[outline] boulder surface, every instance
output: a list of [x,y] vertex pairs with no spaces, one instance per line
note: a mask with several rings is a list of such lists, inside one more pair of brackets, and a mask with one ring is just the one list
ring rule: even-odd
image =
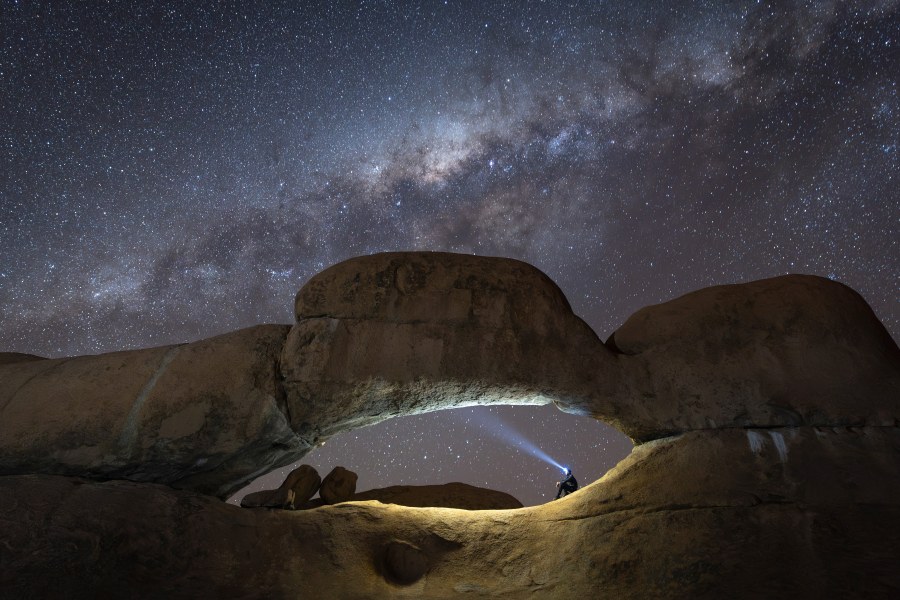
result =
[[545,275],[530,265],[515,260],[433,252],[380,253],[348,260],[317,274],[298,292],[295,305],[296,321],[288,336],[280,361],[293,425],[303,438],[315,440],[395,416],[477,404],[545,404],[564,398],[588,399],[612,390],[615,382],[615,357],[584,322],[574,315],[559,288]]
[[247,482],[281,464],[289,464],[307,452],[310,446],[291,429],[285,411],[285,402],[278,375],[278,361],[288,326],[263,325],[188,344],[80,357],[30,361],[0,366],[0,473],[48,473],[157,482],[226,497]]
[[689,433],[642,444],[604,478],[560,500],[520,510],[469,511],[446,508],[414,508],[370,502],[347,502],[310,511],[261,511],[241,509],[211,497],[158,485],[116,481],[103,483],[46,475],[0,477],[0,537],[8,550],[0,553],[0,586],[13,597],[98,597],[128,589],[133,597],[235,597],[440,598],[681,597],[726,598],[792,597],[893,598],[900,587],[900,572],[896,568],[900,539],[892,533],[900,526],[898,459],[900,436],[897,428],[824,429],[804,427],[777,431],[735,429]]
[[849,287],[822,277],[791,275],[741,284],[710,287],[658,305],[642,308],[614,333],[609,343],[620,353],[622,395],[628,395],[629,402],[617,405],[617,420],[633,438],[646,439],[689,430],[731,427],[847,426],[894,426],[900,413],[900,350],[862,297]]
[[334,504],[352,499],[354,495],[358,478],[357,474],[339,466],[331,470],[325,478],[319,491],[321,499],[328,504]]

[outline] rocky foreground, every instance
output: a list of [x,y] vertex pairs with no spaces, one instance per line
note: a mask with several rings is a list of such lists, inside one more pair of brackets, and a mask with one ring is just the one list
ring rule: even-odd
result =
[[[130,597],[497,597],[752,598],[769,596],[893,598],[900,592],[900,427],[900,351],[861,297],[842,284],[812,276],[791,276],[702,290],[635,313],[604,345],[572,311],[557,287],[539,271],[516,261],[434,253],[394,253],[353,259],[318,274],[298,293],[294,326],[262,326],[182,346],[54,360],[0,356],[0,582],[0,596]],[[613,424],[636,440],[635,450],[603,479],[561,500],[526,509],[477,511],[410,507],[354,500],[305,511],[241,509],[221,500],[265,469],[294,461],[330,434],[401,415],[467,404],[544,402]]]

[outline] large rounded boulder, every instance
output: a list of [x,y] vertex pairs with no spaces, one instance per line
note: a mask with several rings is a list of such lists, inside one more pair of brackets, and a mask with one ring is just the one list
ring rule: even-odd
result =
[[393,416],[478,404],[543,404],[569,398],[587,399],[614,388],[614,356],[583,321],[574,315],[562,292],[548,277],[530,265],[515,260],[446,253],[410,252],[377,254],[350,259],[315,275],[297,294],[295,305],[296,322],[287,338],[281,361],[292,424],[303,437],[316,440],[343,430],[375,423]]
[[616,408],[619,425],[634,439],[647,439],[689,430],[735,427],[829,426],[894,426],[900,416],[900,350],[862,297],[849,287],[825,278],[802,275],[790,275],[740,284],[706,288],[664,303],[640,309],[615,332],[608,344],[618,351],[622,388]]

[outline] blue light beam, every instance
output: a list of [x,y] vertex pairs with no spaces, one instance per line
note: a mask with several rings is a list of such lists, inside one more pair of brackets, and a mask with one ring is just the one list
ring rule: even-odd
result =
[[510,446],[518,448],[536,458],[559,469],[563,474],[568,469],[553,458],[510,425],[502,420],[488,409],[481,411],[472,410],[471,416],[478,426],[494,437]]

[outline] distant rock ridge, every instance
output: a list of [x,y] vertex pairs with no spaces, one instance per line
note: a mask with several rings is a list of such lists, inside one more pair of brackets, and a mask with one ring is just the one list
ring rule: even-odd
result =
[[[0,587],[14,596],[111,595],[124,588],[152,597],[254,596],[399,597],[682,597],[895,597],[899,587],[900,511],[900,350],[866,303],[855,291],[826,278],[796,275],[708,288],[636,312],[604,344],[572,311],[556,285],[530,265],[506,259],[419,252],[382,254],[347,260],[313,277],[297,294],[293,326],[264,325],[189,344],[95,356],[0,363],[0,550]],[[559,501],[519,510],[476,511],[339,501],[348,496],[349,479],[334,476],[333,505],[310,511],[247,511],[220,501],[259,474],[297,460],[330,435],[401,415],[470,404],[543,403],[609,422],[636,440],[635,450],[603,479]],[[299,506],[318,476],[299,479],[265,502]],[[411,492],[389,488],[378,491],[386,501]]]
[[369,490],[354,494],[352,501],[369,501],[373,500],[386,504],[393,504],[411,507],[440,507],[470,510],[495,510],[523,508],[522,503],[511,495],[504,492],[479,487],[459,482],[452,482],[443,484],[423,485],[401,485]]
[[[509,509],[522,508],[522,503],[507,493],[456,482],[432,485],[399,485],[355,493],[357,474],[340,466],[334,468],[324,479],[320,479],[315,469],[309,465],[302,465],[290,472],[278,489],[252,492],[241,498],[241,506],[247,508],[275,508],[291,510],[309,509],[351,501],[376,501],[386,504],[393,504],[412,507],[440,507],[473,510]],[[319,498],[311,500],[317,490],[321,494]]]

